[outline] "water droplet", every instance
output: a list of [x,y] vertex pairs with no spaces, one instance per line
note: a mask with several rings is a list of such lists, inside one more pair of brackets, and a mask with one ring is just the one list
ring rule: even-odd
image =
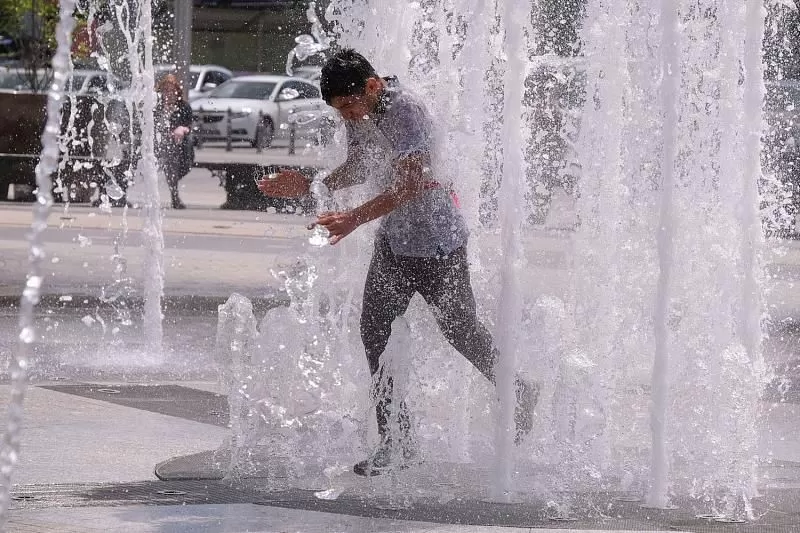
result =
[[311,236],[308,240],[309,244],[319,247],[329,244],[330,231],[325,227],[320,225],[316,225]]
[[24,327],[20,333],[19,338],[22,342],[26,344],[32,344],[35,340],[36,336],[34,328],[30,327]]
[[116,181],[112,180],[106,186],[106,194],[113,200],[120,200],[125,194],[122,188],[118,185]]

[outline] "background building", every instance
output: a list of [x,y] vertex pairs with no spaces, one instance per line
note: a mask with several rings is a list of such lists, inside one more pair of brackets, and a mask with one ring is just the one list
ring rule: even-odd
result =
[[[192,19],[192,62],[196,64],[219,64],[234,71],[247,72],[265,72],[284,73],[287,55],[294,45],[294,38],[301,33],[308,33],[310,26],[306,17],[308,2],[299,0],[194,0]],[[160,17],[160,26],[165,44],[171,44],[170,35],[174,18],[171,13],[172,5]],[[169,55],[171,46],[166,46],[162,48],[165,55]],[[174,59],[168,56],[167,61]]]

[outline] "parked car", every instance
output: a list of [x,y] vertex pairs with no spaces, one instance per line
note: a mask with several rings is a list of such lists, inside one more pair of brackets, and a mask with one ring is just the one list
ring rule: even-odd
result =
[[20,47],[18,41],[9,36],[0,33],[0,61],[14,61],[20,56]]
[[[205,96],[211,91],[235,76],[228,68],[215,65],[191,65],[189,69],[188,99],[191,101]],[[157,78],[176,71],[176,65],[158,65],[156,68],[156,76]]]
[[72,81],[69,87],[68,91],[78,95],[92,95],[107,94],[121,89],[122,85],[118,79],[107,71],[95,70],[75,69],[72,75]]
[[[46,69],[40,69],[36,71],[19,67],[8,68],[0,66],[0,90],[12,92],[27,92],[40,93],[45,91],[52,79],[52,70]],[[105,71],[97,70],[74,69],[71,80],[66,89],[68,94],[81,95],[92,95],[107,94],[121,88],[120,84],[114,76]]]
[[228,136],[228,113],[230,113],[230,138],[234,141],[248,141],[254,146],[264,148],[270,146],[275,139],[288,138],[292,129],[289,125],[294,122],[296,135],[304,137],[313,136],[319,131],[321,120],[327,109],[317,86],[305,79],[274,75],[253,75],[234,78],[221,85],[206,97],[190,102],[198,125],[196,135],[199,140],[226,140]]
[[28,93],[30,92],[39,93],[44,91],[52,78],[52,71],[45,69],[32,70],[20,67],[0,67],[0,91],[17,93],[22,92]]
[[294,76],[306,79],[318,85],[320,81],[322,67],[320,66],[305,65],[303,66],[295,67],[292,72]]

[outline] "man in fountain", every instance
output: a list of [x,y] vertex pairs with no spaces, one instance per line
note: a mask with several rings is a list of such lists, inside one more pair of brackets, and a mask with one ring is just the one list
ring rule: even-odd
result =
[[[380,443],[371,456],[355,465],[354,473],[369,476],[404,467],[416,457],[416,445],[413,441],[406,404],[401,401],[392,408],[392,377],[384,375],[380,358],[389,340],[393,321],[405,312],[413,295],[418,292],[431,307],[444,336],[465,357],[491,382],[495,384],[494,367],[497,357],[491,335],[478,319],[470,280],[466,249],[468,232],[453,192],[433,171],[432,157],[436,155],[432,120],[423,103],[403,89],[394,77],[380,78],[369,62],[354,50],[344,49],[332,56],[322,69],[320,83],[323,99],[340,113],[346,124],[348,139],[347,161],[324,178],[324,185],[332,191],[374,180],[383,192],[363,204],[348,211],[322,213],[315,224],[328,229],[330,244],[335,244],[362,225],[381,218],[364,291],[360,329],[373,382]],[[267,197],[298,198],[310,193],[308,178],[297,172],[286,170],[271,179],[262,179],[257,186]],[[518,376],[515,382],[517,403],[514,416],[517,444],[530,431],[538,389]]]

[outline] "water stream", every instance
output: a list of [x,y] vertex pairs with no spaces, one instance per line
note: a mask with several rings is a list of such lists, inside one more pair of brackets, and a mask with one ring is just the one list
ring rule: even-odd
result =
[[47,117],[43,134],[41,158],[36,168],[37,197],[34,207],[34,214],[29,237],[29,254],[30,268],[20,302],[19,319],[19,340],[17,350],[10,361],[9,372],[11,382],[6,424],[0,444],[0,530],[4,529],[7,520],[13,471],[19,461],[21,428],[23,421],[23,404],[27,385],[29,360],[33,344],[38,339],[35,323],[35,309],[40,300],[43,281],[42,264],[46,256],[45,245],[42,234],[47,227],[52,201],[52,176],[56,172],[60,155],[59,139],[62,110],[71,67],[70,49],[74,24],[73,14],[75,2],[66,0],[60,3],[59,20],[56,31],[57,51],[52,61],[53,78],[47,94]]
[[[665,509],[678,497],[690,496],[725,516],[749,516],[757,463],[755,423],[765,375],[762,353],[762,236],[759,194],[763,87],[761,52],[765,13],[759,0],[732,6],[721,0],[664,2],[588,0],[583,8],[579,57],[540,53],[546,38],[528,0],[421,0],[374,4],[365,0],[333,0],[326,6],[310,5],[313,35],[298,39],[290,64],[327,51],[331,43],[357,48],[384,75],[393,74],[424,99],[439,128],[440,152],[433,163],[457,193],[471,231],[469,254],[479,314],[492,332],[500,355],[496,390],[446,343],[422,298],[413,299],[392,349],[392,365],[403,367],[405,402],[410,406],[426,466],[373,482],[372,489],[391,491],[404,506],[413,486],[430,486],[429,491],[510,502],[546,498],[566,517],[578,492],[618,491]],[[258,325],[249,302],[237,295],[220,311],[219,356],[234,411],[229,478],[246,475],[248,462],[266,449],[275,482],[320,489],[321,498],[335,498],[346,488],[345,473],[376,445],[368,372],[358,332],[361,293],[372,246],[372,229],[366,226],[334,246],[310,246],[298,265],[276,272],[293,304],[270,311]],[[146,246],[145,335],[150,356],[161,356],[162,232],[154,151],[153,112],[155,108],[151,6],[147,1],[131,12],[129,3],[114,4],[131,78],[128,112],[141,129],[141,159],[135,177],[146,184],[144,240]],[[9,424],[3,443],[1,506],[8,506],[9,475],[16,461],[27,348],[35,337],[31,322],[41,280],[36,271],[43,255],[39,236],[49,204],[49,178],[58,157],[58,112],[68,60],[71,2],[63,1],[55,82],[50,95],[31,253],[31,272],[22,302],[20,349],[15,361]],[[514,378],[519,373],[543,383],[533,431],[520,446],[513,445]],[[377,189],[368,184],[325,197],[326,208],[343,209],[375,196]],[[554,227],[551,199],[565,196],[572,222]],[[344,135],[339,131],[329,161],[341,155]],[[384,150],[377,142],[366,153]]]

